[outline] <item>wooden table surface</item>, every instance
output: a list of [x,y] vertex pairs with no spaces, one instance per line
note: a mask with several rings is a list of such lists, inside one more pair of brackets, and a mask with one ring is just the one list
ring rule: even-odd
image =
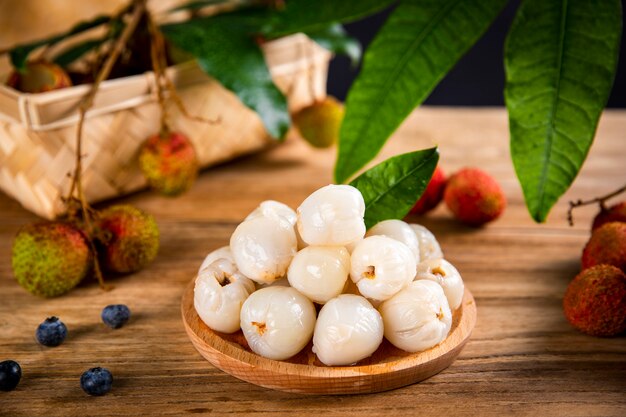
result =
[[[457,266],[476,299],[479,321],[469,342],[453,366],[427,381],[385,393],[337,397],[315,397],[276,392],[242,382],[212,367],[194,350],[184,331],[180,314],[180,297],[207,252],[226,244],[236,225],[263,199],[278,199],[294,207],[313,190],[330,182],[335,150],[314,151],[293,137],[280,147],[206,171],[189,193],[177,199],[167,199],[146,191],[120,200],[154,213],[161,230],[161,251],[156,261],[143,272],[110,281],[116,289],[104,293],[91,280],[64,297],[48,300],[32,297],[14,282],[10,265],[11,241],[19,227],[36,219],[12,200],[0,193],[0,360],[12,358],[23,366],[23,378],[16,391],[0,394],[0,416],[67,416],[220,414],[337,416],[414,415],[509,415],[626,416],[626,337],[599,339],[579,333],[567,324],[560,306],[566,285],[579,271],[579,260],[596,207],[578,209],[575,227],[568,227],[565,216],[568,199],[593,197],[621,186],[626,176],[626,111],[605,111],[595,143],[577,182],[552,212],[547,224],[535,225],[527,214],[509,157],[507,119],[504,109],[471,109],[421,108],[410,117],[383,152],[383,157],[439,143],[443,168],[449,173],[462,166],[481,166],[497,178],[505,189],[509,205],[502,219],[481,229],[466,228],[453,221],[443,205],[428,217],[410,219],[424,224],[436,234],[448,259]],[[84,370],[94,366],[108,367],[114,375],[114,389],[105,397],[89,397],[80,390],[79,377]],[[38,324],[49,315],[58,315],[69,327],[69,338],[58,348],[45,348],[37,344],[33,335]],[[109,330],[99,320],[101,308],[111,303],[126,303],[134,313],[130,323],[120,330]]]

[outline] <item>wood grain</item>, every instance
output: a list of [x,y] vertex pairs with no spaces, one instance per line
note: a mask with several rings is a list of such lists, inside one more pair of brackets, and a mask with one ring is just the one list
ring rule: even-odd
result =
[[[103,294],[94,282],[87,282],[67,296],[46,301],[32,296],[15,284],[10,267],[10,249],[13,236],[21,226],[36,219],[8,197],[0,195],[0,360],[11,358],[21,363],[25,374],[16,392],[0,393],[0,415],[4,416],[217,415],[294,416],[396,416],[400,414],[441,417],[447,415],[626,416],[626,337],[602,339],[581,334],[569,326],[561,311],[562,293],[580,268],[580,257],[596,207],[582,208],[575,213],[576,225],[568,228],[565,218],[568,199],[593,197],[619,187],[626,177],[626,111],[606,111],[601,119],[596,141],[574,186],[552,212],[547,224],[535,225],[527,214],[509,156],[507,117],[503,109],[467,109],[421,108],[401,127],[381,157],[439,143],[443,170],[449,173],[464,165],[481,166],[500,180],[510,203],[502,218],[482,229],[466,228],[453,221],[444,206],[425,218],[410,218],[432,229],[439,239],[447,258],[458,267],[479,308],[476,327],[467,345],[449,368],[423,382],[383,393],[346,396],[308,396],[278,392],[243,382],[211,366],[194,348],[186,335],[180,315],[180,298],[207,252],[225,244],[238,222],[262,200],[274,198],[296,207],[311,191],[330,182],[335,150],[312,150],[294,137],[275,149],[206,171],[192,190],[178,199],[166,199],[147,192],[122,199],[156,215],[161,231],[161,251],[155,263],[141,273],[109,280],[116,288]],[[90,398],[81,391],[78,380],[83,370],[100,364],[114,373],[114,388],[106,397]],[[56,348],[43,348],[34,341],[34,329],[47,315],[58,314],[70,328],[67,342]],[[100,310],[109,303],[127,303],[134,314],[127,327],[111,331],[100,322]]]

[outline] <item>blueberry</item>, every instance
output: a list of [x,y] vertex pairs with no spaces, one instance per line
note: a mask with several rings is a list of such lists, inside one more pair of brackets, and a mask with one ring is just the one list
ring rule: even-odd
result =
[[115,329],[119,328],[126,324],[130,318],[130,311],[127,306],[122,304],[116,305],[109,305],[105,307],[102,311],[101,316],[103,322],[108,326]]
[[16,388],[21,378],[22,373],[20,365],[16,362],[11,360],[6,360],[0,363],[0,391],[10,391]]
[[113,378],[111,372],[105,368],[97,367],[88,370],[83,373],[80,378],[81,388],[88,394],[94,396],[101,396],[106,394],[112,389]]
[[45,346],[52,347],[60,345],[65,339],[67,335],[67,328],[64,323],[54,316],[48,318],[38,326],[36,333],[36,337],[39,343]]

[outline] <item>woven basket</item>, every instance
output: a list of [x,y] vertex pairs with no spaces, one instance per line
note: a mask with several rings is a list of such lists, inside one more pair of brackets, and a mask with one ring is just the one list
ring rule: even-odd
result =
[[[0,89],[0,188],[34,213],[50,219],[63,211],[62,197],[67,193],[70,183],[69,175],[75,164],[75,142],[79,103],[90,87],[84,85],[38,94],[24,94],[2,85]],[[137,153],[142,140],[158,132],[160,110],[157,103],[154,73],[145,74],[102,82],[93,107],[87,114],[83,134],[83,184],[87,201],[94,202],[122,195],[145,187],[146,183],[137,165]],[[193,143],[201,166],[205,167],[262,149],[271,143],[258,115],[243,105],[236,96],[200,70],[193,61],[167,69],[189,113],[207,118],[221,118],[217,125],[193,121],[180,114],[174,105],[169,106],[172,128],[187,135]],[[267,43],[262,48],[275,85],[288,96],[289,109],[293,112],[319,98],[324,97],[328,64],[331,54],[300,33]]]

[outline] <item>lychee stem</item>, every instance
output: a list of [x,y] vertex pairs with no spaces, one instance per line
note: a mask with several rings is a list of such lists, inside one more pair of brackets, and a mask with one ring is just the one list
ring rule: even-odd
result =
[[573,214],[573,209],[578,207],[596,203],[600,204],[601,210],[606,210],[607,208],[605,204],[606,201],[626,191],[626,183],[625,185],[613,191],[606,195],[588,200],[579,199],[575,201],[569,201],[569,208],[567,212],[567,217],[569,225],[572,226],[574,225]]

